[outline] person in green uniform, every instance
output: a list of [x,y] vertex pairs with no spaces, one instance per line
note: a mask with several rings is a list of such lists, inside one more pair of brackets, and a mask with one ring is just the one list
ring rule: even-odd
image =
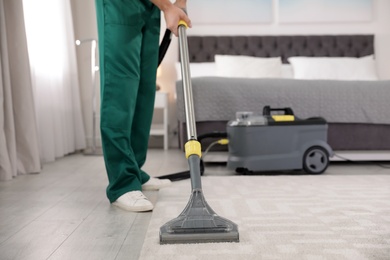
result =
[[109,183],[106,192],[109,201],[114,205],[129,211],[149,211],[153,209],[153,204],[143,195],[142,190],[157,190],[170,184],[170,180],[162,180],[151,177],[141,169],[146,159],[150,129],[153,115],[156,86],[156,73],[157,69],[160,31],[160,13],[163,12],[167,27],[177,37],[177,28],[180,20],[185,21],[191,28],[191,22],[185,12],[186,0],[177,0],[174,4],[167,0],[95,0],[98,26],[101,91],[101,119],[100,126],[104,158]]

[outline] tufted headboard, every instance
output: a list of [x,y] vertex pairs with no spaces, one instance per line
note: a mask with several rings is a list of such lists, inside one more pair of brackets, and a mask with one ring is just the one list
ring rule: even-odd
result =
[[188,36],[188,41],[190,62],[213,62],[215,54],[243,55],[261,57],[282,57],[283,63],[287,63],[287,58],[293,56],[307,56],[344,57],[360,57],[374,54],[374,35],[312,35],[308,36],[296,35],[291,36]]

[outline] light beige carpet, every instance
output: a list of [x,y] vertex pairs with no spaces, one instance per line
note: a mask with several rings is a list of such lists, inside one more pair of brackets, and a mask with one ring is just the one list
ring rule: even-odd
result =
[[187,204],[190,193],[190,181],[186,180],[172,183],[173,185],[160,191],[158,201],[154,210],[141,253],[140,259],[172,259],[176,260],[209,259],[332,259],[390,259],[390,175],[324,175],[315,176],[304,175],[256,176],[214,176],[202,178],[203,188],[206,199],[216,213],[237,223],[239,227],[240,243],[223,243],[159,245],[159,228],[168,221],[178,216]]

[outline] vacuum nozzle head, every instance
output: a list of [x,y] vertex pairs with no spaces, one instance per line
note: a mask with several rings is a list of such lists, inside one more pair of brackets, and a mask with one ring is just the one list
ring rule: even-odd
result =
[[239,242],[239,237],[238,226],[231,221],[217,215],[206,202],[201,190],[194,190],[192,194],[189,202],[183,212],[176,218],[168,222],[160,228],[160,244],[174,244],[195,243],[230,242]]

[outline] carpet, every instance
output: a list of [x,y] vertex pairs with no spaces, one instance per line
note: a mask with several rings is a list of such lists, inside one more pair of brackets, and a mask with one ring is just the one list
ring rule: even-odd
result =
[[159,245],[159,230],[162,225],[179,215],[188,202],[191,188],[189,180],[174,182],[172,186],[159,191],[159,197],[154,209],[139,259],[146,260],[159,259],[189,260],[196,259],[317,259],[390,259],[390,175],[323,175],[240,176],[202,176],[203,191],[207,201],[217,214],[239,224],[240,243],[218,243]]

